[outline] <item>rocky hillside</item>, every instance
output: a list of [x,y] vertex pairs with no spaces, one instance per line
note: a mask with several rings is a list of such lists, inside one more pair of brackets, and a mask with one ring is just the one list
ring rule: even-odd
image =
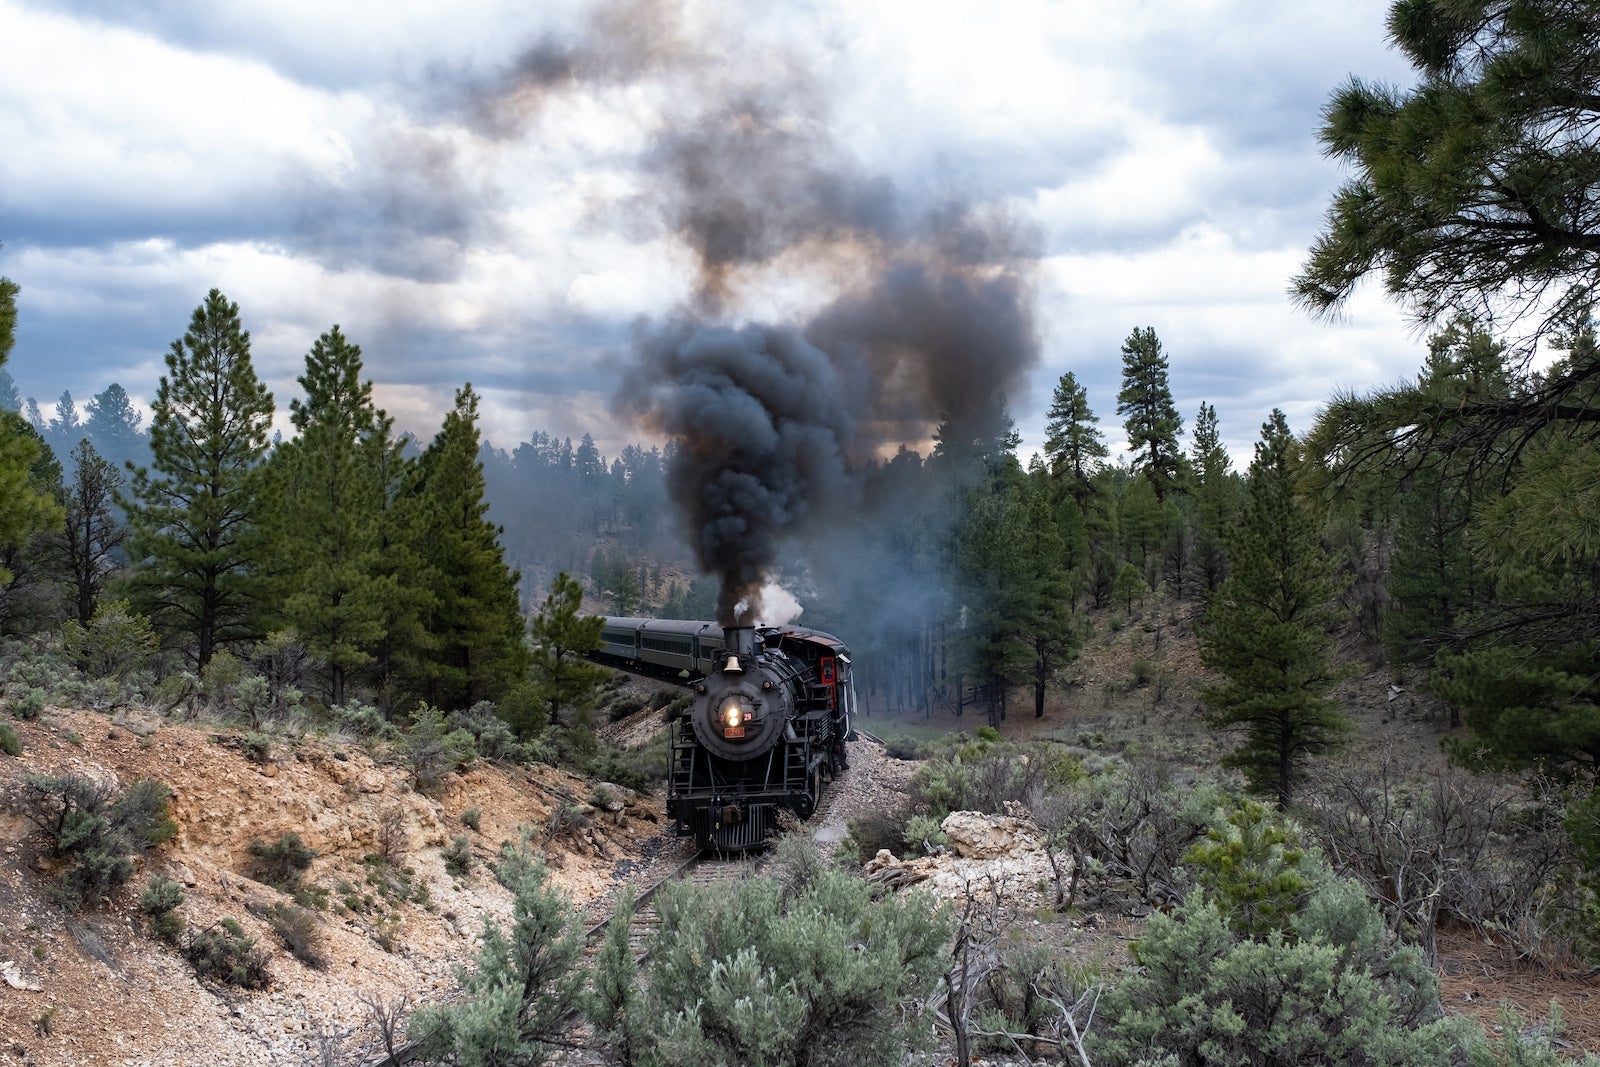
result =
[[[236,735],[135,714],[118,717],[47,707],[38,720],[13,723],[24,749],[0,761],[0,1064],[76,1065],[313,1063],[321,1041],[337,1035],[347,1047],[371,1037],[372,1007],[443,996],[453,987],[454,968],[469,956],[485,918],[509,914],[509,896],[483,866],[528,826],[539,836],[556,882],[580,905],[600,897],[648,848],[659,844],[659,801],[612,788],[610,811],[589,806],[593,786],[546,767],[508,770],[479,763],[430,798],[412,790],[406,768],[334,739],[275,741],[265,754],[249,750]],[[149,776],[170,786],[176,835],[144,857],[132,880],[101,907],[66,914],[52,897],[58,866],[45,833],[27,818],[24,779],[29,774],[73,774],[118,787]],[[249,993],[200,979],[178,950],[150,935],[138,905],[139,891],[156,875],[183,885],[181,913],[191,931],[232,919],[269,954],[267,990]],[[293,833],[316,855],[302,875],[299,899],[314,916],[316,970],[291,953],[268,919],[272,906],[293,907],[292,897],[252,878],[251,843],[274,844]],[[462,834],[470,844],[472,863],[465,875],[451,875],[445,854]],[[573,828],[546,840],[552,813],[564,809]]]

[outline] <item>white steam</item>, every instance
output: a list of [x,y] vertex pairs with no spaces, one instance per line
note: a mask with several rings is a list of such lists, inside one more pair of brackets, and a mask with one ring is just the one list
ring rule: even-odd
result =
[[799,616],[803,611],[803,607],[793,595],[775,582],[768,580],[758,591],[755,602],[758,614],[754,619],[746,620],[745,616],[751,612],[752,605],[749,597],[742,598],[736,602],[733,608],[735,622],[740,625],[751,625],[784,626]]

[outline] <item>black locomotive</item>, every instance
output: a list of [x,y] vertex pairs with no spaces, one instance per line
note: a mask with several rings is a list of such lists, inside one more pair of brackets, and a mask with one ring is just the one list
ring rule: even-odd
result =
[[718,627],[714,623],[606,617],[596,660],[636,673],[654,675],[689,687],[695,695],[689,713],[671,723],[668,813],[682,833],[693,833],[701,847],[736,851],[761,846],[778,827],[778,812],[785,808],[806,819],[815,811],[824,787],[843,767],[855,709],[848,648],[838,639],[820,631],[790,627]]

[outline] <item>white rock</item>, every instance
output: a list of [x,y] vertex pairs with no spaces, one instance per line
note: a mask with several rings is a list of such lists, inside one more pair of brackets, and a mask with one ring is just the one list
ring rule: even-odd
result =
[[15,989],[35,992],[42,991],[42,986],[25,979],[19,966],[11,960],[0,961],[0,977],[8,985]]

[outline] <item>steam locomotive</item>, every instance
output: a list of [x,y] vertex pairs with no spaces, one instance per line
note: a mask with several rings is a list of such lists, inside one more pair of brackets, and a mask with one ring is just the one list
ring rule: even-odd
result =
[[855,709],[849,650],[839,639],[820,631],[790,627],[719,627],[714,623],[607,617],[601,632],[601,646],[591,658],[631,672],[655,676],[689,687],[694,695],[689,712],[671,722],[668,812],[681,834],[693,834],[702,848],[735,851],[759,847],[778,829],[779,811],[786,809],[805,819],[816,810],[824,785],[844,769]]

